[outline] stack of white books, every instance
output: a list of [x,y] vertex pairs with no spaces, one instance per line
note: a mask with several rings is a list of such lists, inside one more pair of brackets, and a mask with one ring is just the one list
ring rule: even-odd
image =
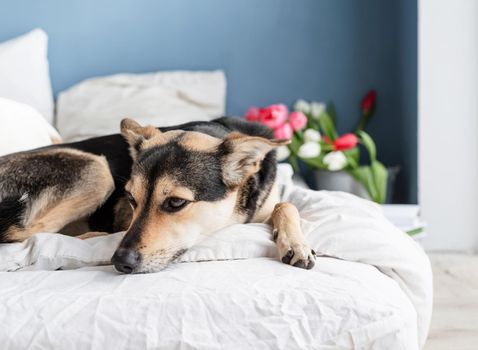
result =
[[426,224],[420,216],[420,209],[419,205],[397,204],[384,204],[382,206],[384,214],[387,218],[390,221],[396,226],[403,231],[417,239],[423,237],[425,234],[425,230]]

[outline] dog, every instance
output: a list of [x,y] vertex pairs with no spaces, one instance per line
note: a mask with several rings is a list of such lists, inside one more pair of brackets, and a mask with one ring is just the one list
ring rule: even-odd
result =
[[268,222],[272,227],[272,238],[276,242],[281,262],[309,270],[314,266],[316,255],[307,242],[301,230],[298,210],[290,203],[281,202],[276,177],[277,167],[274,148],[289,143],[284,140],[274,140],[268,127],[234,118],[223,117],[209,122],[194,122],[167,128],[140,125],[132,119],[124,119],[121,123],[121,134],[104,136],[73,143],[60,144],[0,157],[0,243],[23,241],[38,232],[62,232],[84,238],[120,231],[127,231],[110,261],[122,273],[143,273],[160,271],[176,260],[203,237],[208,234],[233,224],[255,222]]

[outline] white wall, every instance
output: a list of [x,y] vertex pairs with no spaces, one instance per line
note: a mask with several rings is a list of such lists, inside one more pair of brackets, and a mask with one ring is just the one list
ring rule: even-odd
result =
[[425,247],[430,250],[464,250],[469,251],[478,249],[478,0],[419,0],[419,200],[424,218],[429,223],[428,236],[424,243]]

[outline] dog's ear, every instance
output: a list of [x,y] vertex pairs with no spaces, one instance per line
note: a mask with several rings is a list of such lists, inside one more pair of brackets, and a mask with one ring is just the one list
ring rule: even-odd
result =
[[223,142],[226,152],[225,161],[223,165],[223,175],[226,185],[233,187],[242,183],[244,179],[259,171],[261,163],[267,153],[277,147],[290,143],[290,140],[272,140],[261,137],[253,136],[249,136],[235,132],[230,134]]
[[134,120],[127,118],[122,120],[120,125],[121,133],[126,140],[130,147],[130,153],[133,159],[136,159],[137,154],[141,151],[142,146],[145,141],[154,137],[161,134],[160,130],[153,126],[142,126]]

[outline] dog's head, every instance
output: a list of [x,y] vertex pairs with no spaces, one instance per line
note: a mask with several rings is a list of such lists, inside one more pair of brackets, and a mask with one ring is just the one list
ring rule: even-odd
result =
[[237,220],[236,206],[240,187],[250,176],[259,171],[262,159],[275,147],[286,142],[269,140],[261,137],[248,136],[238,133],[231,133],[223,140],[199,132],[175,130],[164,133],[152,126],[143,127],[131,119],[124,119],[121,124],[121,131],[130,146],[130,151],[134,161],[130,181],[125,185],[126,194],[133,211],[131,225],[111,260],[118,271],[129,273],[154,272],[164,268],[197,242],[203,235],[225,227]]

